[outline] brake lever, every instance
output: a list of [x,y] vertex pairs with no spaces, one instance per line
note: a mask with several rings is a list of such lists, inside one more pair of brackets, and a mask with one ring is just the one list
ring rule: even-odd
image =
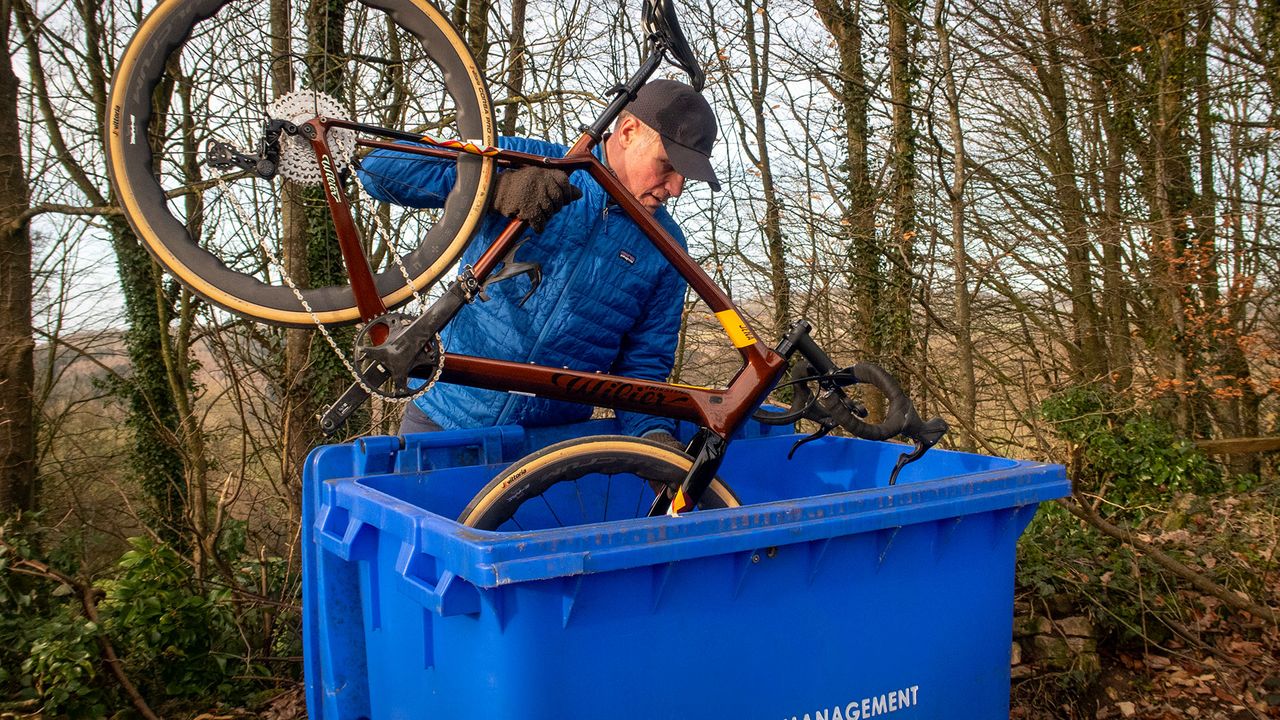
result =
[[889,485],[893,486],[901,469],[920,458],[939,441],[949,428],[946,422],[940,417],[935,417],[928,421],[920,421],[919,415],[915,415],[916,425],[909,429],[913,432],[910,436],[915,447],[912,451],[900,455],[889,478]]
[[888,483],[891,486],[895,485],[897,477],[901,469],[907,465],[919,459],[931,447],[919,441],[914,441],[915,448],[910,452],[903,453],[899,456],[891,473]]
[[829,424],[825,422],[819,421],[819,429],[813,433],[795,442],[788,453],[787,459],[791,460],[799,447],[809,442],[823,438],[836,428],[837,424]]

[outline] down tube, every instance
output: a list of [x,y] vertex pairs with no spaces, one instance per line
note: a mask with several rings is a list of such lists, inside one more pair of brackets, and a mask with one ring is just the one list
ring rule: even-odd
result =
[[546,398],[663,416],[695,423],[721,434],[731,433],[737,419],[727,399],[728,391],[643,380],[619,376],[518,363],[446,353],[439,381],[494,390],[530,394]]

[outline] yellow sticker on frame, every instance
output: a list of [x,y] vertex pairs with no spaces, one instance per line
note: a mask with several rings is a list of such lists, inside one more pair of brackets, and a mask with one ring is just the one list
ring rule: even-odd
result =
[[740,348],[754,344],[757,340],[755,335],[734,309],[729,309],[715,313],[716,317],[722,325],[734,346]]

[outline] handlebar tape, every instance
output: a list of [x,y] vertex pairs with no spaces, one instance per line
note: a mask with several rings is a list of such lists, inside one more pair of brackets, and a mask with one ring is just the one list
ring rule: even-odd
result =
[[926,422],[921,418],[912,402],[892,375],[876,364],[862,362],[845,371],[854,376],[855,382],[871,384],[883,394],[888,404],[884,420],[879,423],[867,423],[854,415],[842,399],[833,395],[825,402],[818,402],[832,419],[855,436],[870,440],[887,440],[899,435],[918,441],[929,447],[935,444],[948,430],[947,423],[939,416]]
[[[835,423],[857,437],[870,440],[888,440],[900,434],[931,448],[949,429],[947,423],[939,416],[924,422],[895,378],[878,365],[863,362],[841,371],[821,353],[816,357],[828,368],[816,367],[806,358],[798,359],[792,370],[792,383],[794,394],[790,410],[782,413],[759,410],[753,416],[761,422],[772,425],[787,424],[804,417],[822,423]],[[854,383],[866,383],[875,386],[885,397],[888,404],[884,421],[878,423],[864,422],[853,410],[856,404],[838,388]],[[811,393],[806,381],[825,375],[839,376],[838,385],[816,398]]]

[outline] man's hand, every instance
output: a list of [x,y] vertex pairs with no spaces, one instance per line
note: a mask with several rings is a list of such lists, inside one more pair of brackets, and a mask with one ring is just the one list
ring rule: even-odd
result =
[[535,232],[541,233],[550,219],[565,205],[582,197],[581,190],[569,182],[568,175],[563,171],[532,166],[526,166],[499,173],[494,188],[493,210],[507,217],[525,220]]

